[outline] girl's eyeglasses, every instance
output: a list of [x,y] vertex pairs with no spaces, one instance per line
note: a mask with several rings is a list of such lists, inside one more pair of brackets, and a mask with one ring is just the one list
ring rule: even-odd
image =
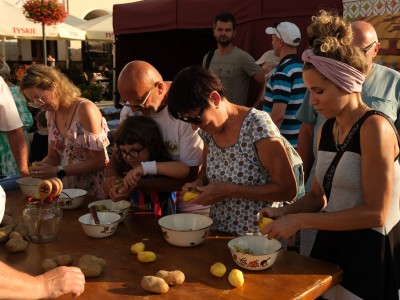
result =
[[44,94],[41,95],[41,96],[35,99],[28,101],[28,106],[35,108],[40,108],[45,105],[45,103],[42,99],[42,98]]
[[146,148],[147,147],[144,147],[138,150],[139,149],[132,149],[128,152],[121,150],[118,146],[117,151],[117,155],[121,156],[123,158],[128,159],[130,158],[135,159],[139,157],[140,156],[140,152]]

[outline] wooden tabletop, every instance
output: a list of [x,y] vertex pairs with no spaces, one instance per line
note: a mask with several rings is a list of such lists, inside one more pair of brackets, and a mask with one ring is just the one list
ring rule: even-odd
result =
[[[87,253],[107,260],[101,277],[87,279],[84,292],[78,299],[149,299],[147,297],[169,299],[233,299],[314,299],[342,280],[342,272],[340,267],[293,253],[281,250],[275,263],[271,268],[263,271],[248,271],[243,269],[245,284],[239,288],[234,288],[228,283],[227,274],[231,269],[238,268],[231,256],[227,244],[232,237],[210,236],[203,244],[189,248],[174,247],[166,242],[158,225],[153,216],[130,214],[118,227],[116,232],[113,236],[102,239],[91,238],[85,235],[77,221],[78,217],[88,212],[87,203],[81,208],[63,211],[62,228],[57,240],[46,244],[30,244],[24,253],[8,254],[4,245],[0,245],[0,260],[22,271],[35,275],[42,273],[40,266],[43,259],[65,254],[71,255],[76,266],[79,257]],[[153,275],[160,269],[167,270],[180,270],[186,274],[186,283],[171,288],[166,294],[160,295],[148,292],[139,287],[143,275]],[[6,191],[7,200],[6,207],[12,210],[14,217],[21,220],[22,211],[25,207],[24,199],[19,190]],[[143,240],[147,250],[155,252],[158,260],[151,263],[140,263],[130,249],[131,245]],[[221,279],[210,275],[210,266],[216,262],[223,262],[227,268],[227,272]],[[71,299],[71,295],[65,295],[57,299]]]

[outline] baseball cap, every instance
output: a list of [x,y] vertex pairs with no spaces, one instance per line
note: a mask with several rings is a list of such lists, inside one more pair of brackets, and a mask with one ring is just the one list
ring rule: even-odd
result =
[[270,51],[266,51],[255,63],[258,65],[261,65],[267,62],[269,63],[276,64],[276,65],[279,64],[280,59],[279,57],[275,55],[273,50],[268,50]]
[[299,28],[294,24],[290,22],[281,22],[274,24],[274,26],[273,27],[269,27],[266,29],[266,33],[269,34],[274,34],[286,44],[293,46],[297,46],[300,44],[301,38],[301,34]]

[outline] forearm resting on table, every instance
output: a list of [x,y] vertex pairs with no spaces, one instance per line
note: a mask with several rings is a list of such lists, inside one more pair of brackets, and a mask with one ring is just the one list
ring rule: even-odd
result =
[[0,299],[39,299],[44,298],[48,296],[43,293],[44,288],[40,280],[35,277],[29,275],[18,271],[1,262],[0,263]]

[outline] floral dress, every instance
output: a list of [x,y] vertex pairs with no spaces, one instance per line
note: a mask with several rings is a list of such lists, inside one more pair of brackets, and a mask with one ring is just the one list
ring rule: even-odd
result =
[[[46,115],[48,121],[49,141],[50,146],[58,152],[62,159],[62,163],[64,166],[69,165],[76,165],[88,159],[89,150],[100,151],[104,151],[107,164],[109,160],[106,149],[109,144],[107,134],[109,130],[105,119],[102,117],[102,132],[98,134],[94,134],[84,129],[78,117],[78,112],[75,113],[71,121],[71,123],[65,138],[59,133],[55,120],[55,112],[49,110]],[[102,184],[105,178],[105,169],[94,173],[88,173],[70,176],[66,176],[63,180],[64,188],[78,188],[86,190],[88,194],[94,196],[99,199],[105,199],[105,194],[102,188]],[[78,111],[80,105],[87,100],[83,100],[78,105]]]
[[[11,175],[19,175],[18,167],[15,160],[8,141],[7,134],[3,132],[0,132],[0,160],[1,170],[2,174]],[[17,109],[20,117],[23,124],[23,129],[26,141],[29,146],[29,142],[28,131],[32,127],[33,123],[33,119],[31,114],[27,107],[26,101],[21,95],[18,86],[13,86],[9,88],[16,104]]]

